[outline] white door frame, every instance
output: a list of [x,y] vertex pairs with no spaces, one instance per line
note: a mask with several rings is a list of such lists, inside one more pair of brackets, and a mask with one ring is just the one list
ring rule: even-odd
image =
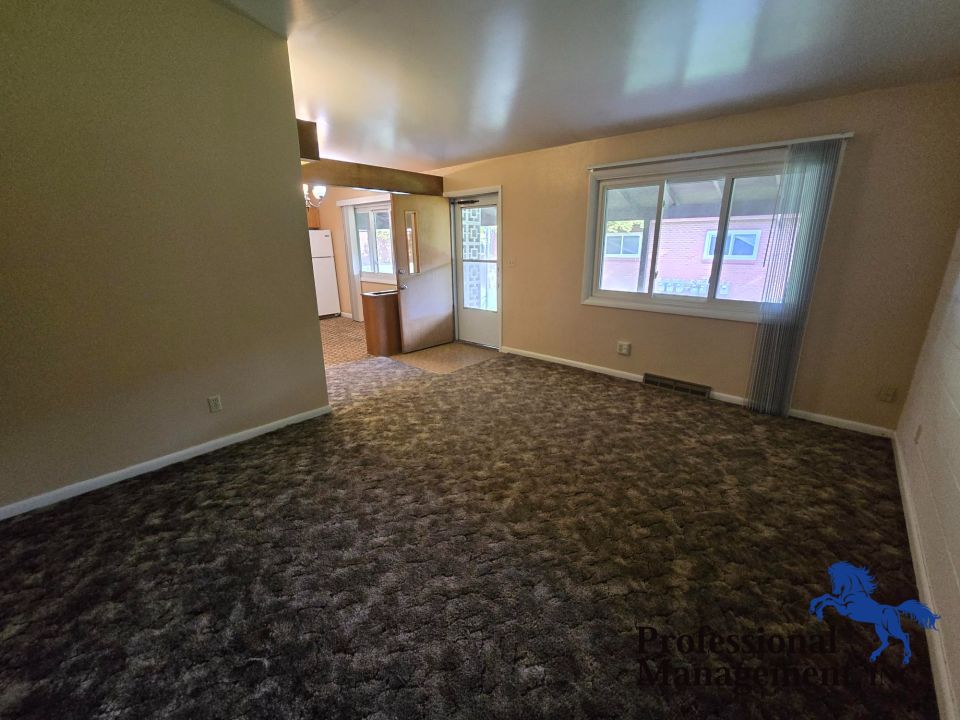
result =
[[498,256],[498,332],[501,348],[503,344],[502,330],[504,309],[502,300],[503,284],[504,249],[502,227],[503,208],[502,203],[502,186],[497,185],[453,191],[444,191],[443,196],[451,200],[451,250],[454,261],[452,265],[454,296],[455,338],[460,341],[459,310],[461,289],[457,280],[458,272],[457,240],[456,236],[457,230],[456,205],[454,200],[464,198],[477,197],[496,194],[497,198],[497,234]]

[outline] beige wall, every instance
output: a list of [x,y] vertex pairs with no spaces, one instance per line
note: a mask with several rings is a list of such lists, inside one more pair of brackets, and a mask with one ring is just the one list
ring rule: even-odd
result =
[[[952,678],[952,706],[957,709],[960,696],[960,622],[960,576],[956,573],[960,563],[960,232],[954,247],[897,432],[898,450],[905,501],[917,521],[914,555],[924,563],[931,597],[926,598],[944,618],[939,640],[946,653],[946,665]],[[945,712],[948,683],[939,683],[938,690],[941,695],[941,712]]]
[[[331,231],[341,312],[352,313],[352,305],[349,293],[349,267],[347,261],[347,242],[343,222],[342,208],[337,206],[337,201],[373,196],[380,193],[341,187],[328,187],[327,194],[319,209],[320,227]],[[388,286],[383,284],[362,282],[361,291],[374,290],[395,289],[395,285]]]
[[[794,398],[794,408],[889,428],[895,427],[950,246],[960,195],[960,132],[960,80],[852,95],[524,153],[443,170],[446,191],[502,184],[503,310],[503,345],[635,373],[648,371],[708,384],[720,392],[742,396],[746,391],[755,326],[745,323],[580,305],[587,199],[587,166],[594,164],[848,131],[857,133],[846,152],[824,248]],[[900,397],[893,405],[877,401],[880,386],[899,387]],[[617,356],[614,345],[619,338],[633,341],[632,357]]]
[[[252,22],[208,0],[168,0],[162,3],[35,1],[0,4],[0,44],[4,66],[0,76],[0,268],[0,506],[327,404],[298,166],[298,145],[285,41]],[[210,415],[205,397],[221,393],[224,411]]]

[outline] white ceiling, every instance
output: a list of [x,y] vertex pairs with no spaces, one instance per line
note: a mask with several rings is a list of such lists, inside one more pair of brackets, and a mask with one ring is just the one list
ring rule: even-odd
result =
[[960,74],[960,0],[220,0],[288,38],[297,117],[318,121],[322,156],[411,169],[431,169],[472,160],[720,114]]

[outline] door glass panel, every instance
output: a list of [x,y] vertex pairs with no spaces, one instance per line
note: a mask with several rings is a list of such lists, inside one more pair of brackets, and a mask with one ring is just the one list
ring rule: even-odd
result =
[[649,280],[650,257],[659,191],[659,185],[638,186],[638,187],[610,188],[604,189],[604,234],[599,285],[600,289],[627,292],[647,292]]
[[359,243],[359,247],[362,270],[368,272],[376,272],[375,264],[371,250],[369,220],[369,212],[357,210],[355,213],[355,217]]
[[465,308],[496,312],[498,308],[497,295],[498,288],[497,281],[497,264],[492,262],[463,261],[463,304]]
[[715,179],[688,181],[666,181],[664,189],[662,223],[658,244],[654,292],[659,294],[694,297],[707,297],[713,262],[712,255],[705,257],[704,248],[705,239],[711,231],[715,236],[718,228],[725,177]]
[[376,236],[376,251],[378,268],[376,272],[394,274],[393,249],[390,222],[390,212],[386,210],[372,212],[374,221]]
[[483,260],[496,261],[498,252],[497,243],[497,207],[461,207],[461,220],[462,260]]
[[[721,300],[762,301],[764,284],[769,260],[768,242],[780,181],[780,175],[736,178],[733,182],[727,235],[717,287],[716,297]],[[713,237],[706,240],[711,257],[715,251],[716,232]]]
[[497,267],[498,249],[497,226],[497,206],[461,206],[460,211],[460,249],[462,265],[463,289],[463,308],[496,312],[498,308],[498,278]]
[[404,215],[405,219],[406,244],[408,271],[411,274],[416,274],[420,272],[419,241],[419,234],[416,211],[405,211]]

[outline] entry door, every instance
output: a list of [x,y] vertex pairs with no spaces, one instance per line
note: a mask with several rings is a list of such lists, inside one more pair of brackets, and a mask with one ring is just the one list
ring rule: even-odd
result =
[[499,348],[501,342],[500,283],[499,202],[497,194],[455,200],[457,296],[457,312],[459,340]]

